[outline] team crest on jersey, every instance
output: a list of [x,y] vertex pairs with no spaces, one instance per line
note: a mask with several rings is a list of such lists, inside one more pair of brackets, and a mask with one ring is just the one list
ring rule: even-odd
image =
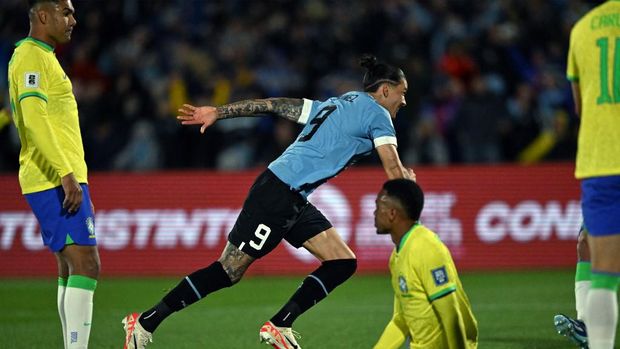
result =
[[446,271],[445,266],[442,266],[431,271],[435,285],[440,286],[447,283],[448,281],[448,277]]
[[400,289],[402,293],[408,293],[407,281],[406,280],[404,276],[400,275],[398,279],[399,283],[399,289]]
[[95,238],[95,232],[94,221],[92,217],[88,217],[86,220],[86,225],[89,232],[89,238]]
[[24,77],[25,85],[26,88],[38,88],[39,86],[40,74],[37,72],[26,72]]

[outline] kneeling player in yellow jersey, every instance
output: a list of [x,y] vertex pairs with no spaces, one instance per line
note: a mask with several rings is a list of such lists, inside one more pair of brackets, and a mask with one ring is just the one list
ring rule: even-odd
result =
[[449,251],[436,234],[419,223],[420,214],[424,203],[424,196],[422,190],[414,181],[403,179],[394,179],[386,182],[376,198],[375,223],[378,234],[389,234],[396,245],[389,262],[392,286],[395,292],[393,317],[384,330],[374,349],[392,349],[401,348],[408,336],[410,340],[410,348],[443,349],[477,348],[478,328],[468,299],[464,291]]

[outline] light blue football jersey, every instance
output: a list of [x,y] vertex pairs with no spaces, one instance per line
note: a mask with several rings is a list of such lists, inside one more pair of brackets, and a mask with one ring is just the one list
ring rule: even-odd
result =
[[390,144],[397,145],[394,128],[389,112],[367,93],[352,91],[338,97],[333,97],[323,102],[304,99],[304,104],[299,122],[305,125],[297,139],[275,160],[268,167],[277,177],[296,191],[306,197],[320,185],[338,174],[361,157],[370,154],[374,148],[384,144]]

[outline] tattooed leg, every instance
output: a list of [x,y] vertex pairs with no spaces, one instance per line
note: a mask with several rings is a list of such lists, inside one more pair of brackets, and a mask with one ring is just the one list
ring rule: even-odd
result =
[[237,248],[237,247],[229,242],[228,242],[221,256],[218,261],[221,263],[224,270],[230,279],[233,284],[237,283],[242,277],[245,272],[255,259]]

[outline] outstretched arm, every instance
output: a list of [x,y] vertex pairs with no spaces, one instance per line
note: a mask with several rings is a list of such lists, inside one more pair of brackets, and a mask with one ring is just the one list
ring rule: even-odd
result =
[[200,107],[196,107],[185,103],[179,110],[180,115],[177,116],[183,125],[202,125],[200,131],[202,133],[210,126],[218,120],[244,116],[253,116],[263,114],[273,114],[297,122],[301,116],[304,103],[303,99],[285,98],[270,98],[262,99],[246,100],[232,103],[217,107],[208,106]]
[[397,151],[396,147],[392,144],[385,144],[376,148],[381,161],[388,178],[389,179],[403,178],[412,180],[416,180],[415,174],[413,170],[409,168],[405,168],[402,164]]

